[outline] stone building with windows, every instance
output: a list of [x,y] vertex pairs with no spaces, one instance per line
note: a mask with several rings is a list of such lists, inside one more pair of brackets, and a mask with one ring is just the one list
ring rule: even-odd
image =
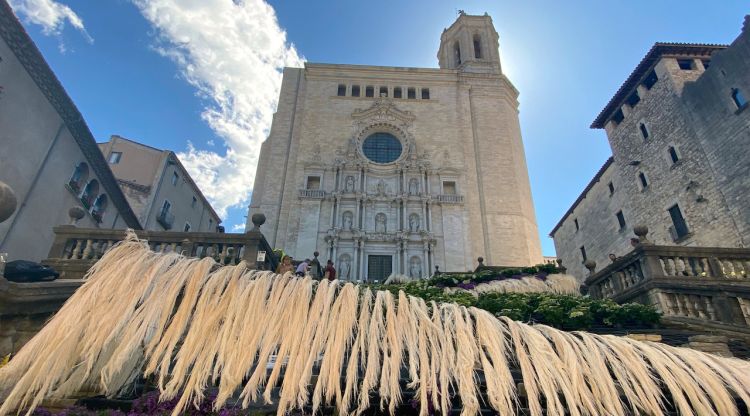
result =
[[475,268],[477,257],[484,256],[486,264],[510,266],[536,265],[542,258],[518,117],[518,92],[501,71],[497,33],[489,16],[462,15],[442,33],[438,56],[439,68],[411,68],[307,63],[304,68],[285,68],[278,106],[269,136],[262,146],[248,219],[255,213],[264,213],[268,219],[263,231],[270,243],[297,258],[310,257],[315,250],[334,260],[342,279],[382,279],[394,272],[421,278],[430,275],[437,265],[443,271],[463,271]]
[[112,174],[82,116],[6,2],[0,2],[0,146],[0,180],[13,188],[17,201],[17,206],[12,216],[0,224],[0,252],[8,252],[10,260],[24,259],[38,261],[46,257],[54,238],[53,227],[74,222],[79,226],[93,228],[142,228]]
[[597,117],[591,127],[605,130],[613,153],[552,231],[558,257],[573,274],[582,278],[587,274],[583,263],[588,259],[595,261],[600,269],[609,263],[608,254],[622,255],[630,250],[633,225],[647,225],[649,240],[655,244],[714,247],[747,247],[750,242],[750,111],[748,101],[750,94],[750,17],[746,17],[742,32],[731,45],[656,43]]
[[174,152],[154,148],[113,134],[108,142],[98,143],[101,151],[139,221],[145,230],[191,232],[216,232],[221,220]]

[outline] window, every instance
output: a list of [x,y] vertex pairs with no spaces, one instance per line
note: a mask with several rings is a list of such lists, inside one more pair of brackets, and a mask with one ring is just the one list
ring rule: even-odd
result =
[[733,87],[732,91],[731,96],[735,105],[736,105],[738,109],[742,108],[747,105],[747,100],[739,89]]
[[639,126],[640,132],[644,140],[647,140],[649,137],[649,132],[647,126],[646,127],[645,123],[639,123]]
[[162,216],[168,213],[169,213],[171,207],[171,203],[167,200],[165,200],[160,211],[160,216]]
[[627,104],[632,107],[633,107],[640,101],[640,97],[637,91],[635,91],[628,97],[627,102]]
[[109,157],[109,160],[108,160],[110,164],[117,164],[120,162],[122,154],[122,152],[112,152]]
[[475,58],[477,59],[481,59],[482,58],[481,53],[481,44],[479,35],[474,35],[473,42]]
[[673,164],[678,162],[679,161],[679,157],[677,153],[675,148],[673,146],[669,146],[668,151],[669,157]]
[[85,162],[81,162],[75,167],[74,171],[69,180],[68,185],[77,195],[81,188],[88,178],[89,172],[88,166]]
[[189,232],[191,228],[191,225],[190,224],[186,222],[184,226],[183,232],[184,231],[185,232]]
[[681,70],[689,70],[693,69],[693,64],[692,59],[677,59],[678,65]]
[[621,210],[616,213],[616,216],[620,229],[621,230],[625,228],[626,226],[626,224],[624,216]]
[[653,70],[648,73],[648,75],[644,78],[643,85],[647,88],[649,91],[658,80],[658,78],[655,71]]
[[457,66],[461,64],[462,63],[461,58],[461,54],[460,47],[458,42],[455,42],[454,45],[454,55],[456,63]]
[[676,204],[668,209],[671,219],[673,223],[673,236],[675,240],[682,238],[688,235],[689,231],[687,225],[679,207],[677,204]]
[[416,99],[416,95],[415,88],[408,88],[407,93],[407,98],[410,99]]
[[100,194],[96,199],[93,204],[91,211],[92,216],[97,223],[102,223],[104,212],[107,208],[108,200],[106,194]]
[[381,86],[379,90],[379,96],[382,97],[387,97],[388,95],[388,88],[384,86]]
[[179,178],[179,175],[175,172],[174,171],[172,177],[171,181],[174,186],[176,186],[178,182]]
[[421,98],[424,99],[430,99],[430,92],[428,88],[422,88],[421,93]]
[[368,97],[374,97],[374,87],[372,86],[367,86],[365,90],[365,96]]
[[306,185],[306,189],[311,190],[316,190],[320,189],[321,180],[320,176],[308,176],[307,179]]
[[612,119],[616,124],[617,124],[621,123],[624,119],[624,115],[621,109],[619,109],[613,114]]
[[402,146],[400,141],[391,134],[380,132],[369,136],[363,141],[362,150],[365,156],[370,160],[376,163],[390,163],[398,159],[402,152]]
[[338,86],[337,95],[340,96],[346,96],[346,85],[342,84],[339,84]]
[[214,231],[213,226],[213,219],[209,219],[208,223],[208,227],[209,231]]
[[576,230],[577,231],[578,231],[580,227],[579,228],[579,223],[577,219],[574,219],[574,223]]
[[192,208],[196,208],[195,207],[197,203],[197,199],[194,195],[192,198],[191,205]]
[[612,181],[608,183],[608,187],[610,194],[610,196],[614,194],[615,189]]
[[582,263],[587,261],[587,256],[586,251],[584,246],[581,246],[580,249],[581,254],[582,258]]
[[456,195],[457,193],[456,185],[455,181],[443,181],[443,194],[448,195]]
[[708,59],[701,60],[701,61],[704,67],[704,69],[708,69],[711,61]]
[[646,188],[647,188],[648,184],[645,174],[643,172],[639,172],[638,175],[639,180],[641,187],[642,190]]
[[99,190],[99,182],[95,179],[91,179],[84,188],[80,196],[80,199],[86,209],[89,209],[93,205],[94,199],[97,195]]
[[402,98],[402,88],[400,87],[395,87],[393,91],[393,97],[396,98]]
[[355,97],[359,97],[360,95],[360,86],[358,85],[353,85],[352,87],[351,96]]

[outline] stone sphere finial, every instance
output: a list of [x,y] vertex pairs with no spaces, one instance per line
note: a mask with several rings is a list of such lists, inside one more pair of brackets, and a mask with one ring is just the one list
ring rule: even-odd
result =
[[0,181],[0,223],[1,223],[11,217],[11,215],[15,212],[17,205],[17,199],[13,190],[10,186],[5,183]]
[[319,256],[319,252],[318,251],[314,251],[314,257],[318,258],[317,257]]
[[595,272],[596,266],[596,262],[592,260],[587,260],[584,264],[584,266],[588,269],[591,274],[594,274]]
[[262,226],[266,221],[266,216],[262,213],[257,213],[252,215],[251,220],[254,225],[253,231],[260,231],[260,226]]
[[649,242],[647,238],[647,235],[649,231],[648,227],[645,225],[637,225],[633,227],[633,231],[636,236],[638,236],[639,240],[641,244],[646,244]]
[[484,263],[484,258],[480,256],[480,257],[477,258],[478,264],[479,262],[479,266],[484,266],[483,261]]
[[562,265],[563,261],[561,258],[557,258],[556,261],[558,269],[561,272],[559,273],[565,274],[567,270],[567,268]]
[[84,209],[78,206],[72,206],[68,211],[68,216],[70,217],[71,221],[71,225],[75,225],[77,222],[79,220],[85,216],[85,212]]

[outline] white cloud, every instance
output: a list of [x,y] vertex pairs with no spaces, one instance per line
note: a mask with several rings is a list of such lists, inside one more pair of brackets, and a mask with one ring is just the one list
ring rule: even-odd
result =
[[[43,32],[47,35],[60,36],[67,22],[75,28],[78,29],[89,43],[93,43],[93,39],[87,32],[84,26],[82,19],[68,6],[53,0],[10,0],[10,4],[16,14],[27,22],[41,26]],[[60,48],[63,53],[65,49],[64,44],[60,41]]]
[[273,8],[261,0],[234,1],[224,0],[132,0],[144,16],[157,30],[158,43],[156,50],[176,63],[182,75],[208,103],[201,115],[214,132],[225,141],[226,148],[223,154],[208,150],[199,150],[189,143],[186,152],[178,153],[181,160],[219,214],[224,217],[230,206],[247,206],[252,189],[260,146],[268,133],[281,82],[281,71],[284,66],[300,67],[304,62],[293,46],[286,43],[286,33],[280,28]]
[[236,224],[231,227],[231,231],[236,233],[239,232],[244,232],[245,230],[245,224]]

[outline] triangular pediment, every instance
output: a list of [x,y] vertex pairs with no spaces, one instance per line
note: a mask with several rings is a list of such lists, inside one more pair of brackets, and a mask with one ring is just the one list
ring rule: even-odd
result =
[[370,108],[364,110],[360,109],[355,110],[351,115],[356,121],[370,120],[395,122],[406,123],[410,123],[416,118],[411,112],[398,109],[389,98],[381,97],[376,100]]

